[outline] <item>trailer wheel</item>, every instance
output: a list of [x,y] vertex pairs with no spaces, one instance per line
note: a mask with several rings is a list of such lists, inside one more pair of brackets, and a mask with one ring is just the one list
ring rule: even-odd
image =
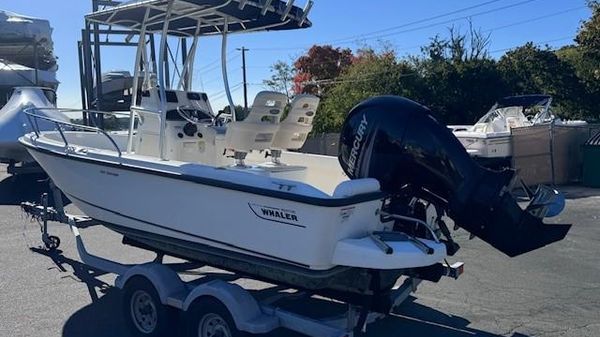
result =
[[185,314],[186,328],[186,337],[245,337],[249,335],[242,331],[238,330],[228,309],[218,300],[211,297],[203,297],[194,301],[192,305]]
[[144,337],[156,337],[167,336],[169,327],[174,319],[174,310],[162,304],[156,290],[152,284],[147,278],[140,276],[136,276],[128,280],[124,288],[124,294],[122,306],[126,323],[133,336]]

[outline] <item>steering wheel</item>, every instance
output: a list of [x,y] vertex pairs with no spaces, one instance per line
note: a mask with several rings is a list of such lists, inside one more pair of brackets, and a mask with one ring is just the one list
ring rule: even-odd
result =
[[[209,112],[190,106],[178,106],[176,110],[181,117],[185,120],[193,124],[198,124],[211,123],[213,122],[213,118]],[[206,117],[210,115],[212,117]]]

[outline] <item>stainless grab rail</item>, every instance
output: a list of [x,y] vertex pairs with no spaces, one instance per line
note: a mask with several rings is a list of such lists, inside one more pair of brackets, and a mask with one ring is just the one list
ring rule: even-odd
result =
[[[122,152],[112,137],[105,131],[99,128],[77,124],[60,120],[37,114],[34,112],[41,110],[50,110],[62,112],[92,112],[92,110],[73,109],[51,108],[43,108],[31,107],[23,110],[27,117],[28,121],[37,137],[40,137],[41,132],[39,127],[38,118],[49,122],[54,123],[66,147],[70,146],[64,132],[63,126],[67,126],[74,129],[99,133],[103,134],[109,141],[116,150],[120,159],[122,156]],[[115,113],[102,112],[98,111],[93,113],[113,114]]]

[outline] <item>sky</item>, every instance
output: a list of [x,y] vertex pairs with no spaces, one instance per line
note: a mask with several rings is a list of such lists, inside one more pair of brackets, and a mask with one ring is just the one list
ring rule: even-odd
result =
[[[376,48],[386,44],[397,50],[398,56],[419,53],[419,48],[436,35],[447,36],[449,27],[454,26],[465,31],[471,22],[475,28],[491,34],[490,51],[493,57],[499,57],[507,50],[530,41],[555,48],[572,43],[581,22],[590,16],[590,11],[585,5],[585,0],[422,0],[416,1],[400,0],[316,0],[308,18],[313,22],[312,28],[290,31],[230,35],[228,46],[229,81],[235,104],[242,104],[242,77],[240,52],[235,49],[243,46],[249,49],[246,56],[250,104],[257,92],[265,89],[261,82],[270,76],[270,66],[278,60],[292,62],[304,53],[311,45],[328,43],[336,47],[356,49],[367,44]],[[91,0],[0,0],[0,9],[24,15],[47,19],[53,28],[53,38],[59,65],[58,78],[61,83],[58,92],[58,107],[81,108],[77,47],[77,41],[81,39],[81,30],[84,26],[84,15],[91,11]],[[227,104],[224,93],[219,61],[221,44],[220,37],[206,37],[200,39],[196,60],[193,89],[207,93],[214,109],[220,109]],[[102,71],[133,69],[135,50],[130,47],[102,47]],[[297,0],[295,4],[303,6],[307,0]]]

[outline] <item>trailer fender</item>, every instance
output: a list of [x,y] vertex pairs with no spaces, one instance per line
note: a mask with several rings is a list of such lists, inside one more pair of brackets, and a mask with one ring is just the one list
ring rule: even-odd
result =
[[164,265],[153,262],[137,265],[136,265],[128,269],[123,275],[119,275],[115,281],[115,286],[120,289],[123,289],[128,280],[135,276],[142,276],[148,279],[153,285],[155,287],[160,298],[161,303],[166,305],[170,295],[185,292],[186,289],[184,284],[175,271]]
[[279,319],[274,316],[268,316],[263,313],[258,303],[248,292],[238,285],[225,282],[221,280],[214,280],[199,286],[192,290],[185,300],[182,308],[185,312],[197,298],[208,296],[215,298],[225,305],[229,311],[238,329],[244,331],[256,334],[259,333],[265,333],[271,331],[279,326]]

